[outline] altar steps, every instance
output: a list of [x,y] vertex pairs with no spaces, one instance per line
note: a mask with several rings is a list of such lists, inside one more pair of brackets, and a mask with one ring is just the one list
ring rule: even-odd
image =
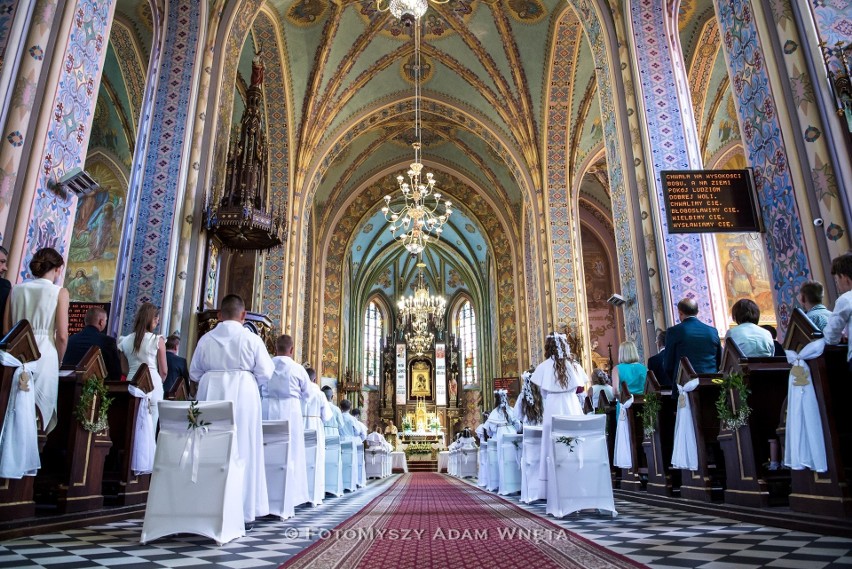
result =
[[410,473],[419,472],[429,472],[433,473],[437,472],[437,460],[420,460],[408,462],[408,468]]

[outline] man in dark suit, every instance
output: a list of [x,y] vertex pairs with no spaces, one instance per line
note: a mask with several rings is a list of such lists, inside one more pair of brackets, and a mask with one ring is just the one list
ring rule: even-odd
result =
[[164,394],[172,393],[177,386],[178,380],[184,381],[187,391],[190,387],[188,382],[189,378],[188,367],[186,359],[178,355],[180,341],[180,337],[176,335],[170,335],[166,341],[166,354],[168,371],[164,383]]
[[101,350],[102,356],[107,369],[109,380],[120,381],[122,375],[120,361],[115,339],[103,333],[107,323],[107,313],[102,307],[91,307],[87,312],[84,319],[85,326],[83,330],[69,337],[66,351],[61,364],[68,367],[77,365],[92,346],[98,346]]
[[11,285],[10,281],[6,279],[8,258],[8,252],[4,247],[0,246],[0,317],[4,317],[6,304],[11,290]]
[[[664,355],[664,369],[670,385],[675,386],[682,356],[687,357],[695,371],[699,373],[713,373],[718,371],[721,363],[721,345],[718,331],[713,327],[702,322],[697,318],[698,306],[694,300],[687,298],[680,301],[677,306],[679,318],[681,323],[671,327],[667,331]],[[677,390],[675,389],[672,396],[677,397]]]
[[648,359],[647,366],[648,370],[653,372],[659,384],[664,388],[672,388],[669,376],[665,372],[664,363],[666,339],[667,333],[664,329],[657,332],[656,343],[658,353]]

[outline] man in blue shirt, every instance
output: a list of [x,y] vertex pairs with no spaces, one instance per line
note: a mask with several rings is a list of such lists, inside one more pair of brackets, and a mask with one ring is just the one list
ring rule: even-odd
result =
[[[677,306],[680,323],[667,329],[664,354],[664,365],[665,371],[672,386],[676,384],[680,367],[681,357],[687,357],[696,373],[713,373],[718,371],[721,363],[721,344],[718,332],[715,328],[698,320],[697,315],[699,310],[697,303],[692,299],[686,298],[678,302]],[[678,391],[674,388],[672,397],[677,397]]]
[[816,281],[807,281],[801,286],[798,299],[805,311],[808,317],[820,331],[824,330],[832,313],[823,304],[824,288],[822,284]]

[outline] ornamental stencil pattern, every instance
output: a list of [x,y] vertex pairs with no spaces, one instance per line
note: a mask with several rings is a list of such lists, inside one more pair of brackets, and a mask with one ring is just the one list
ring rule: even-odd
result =
[[174,222],[182,156],[192,130],[188,128],[190,97],[196,73],[195,62],[199,43],[200,3],[194,0],[172,0],[169,7],[163,46],[169,46],[159,68],[148,147],[149,151],[142,180],[135,231],[133,235],[133,258],[125,301],[123,322],[126,331],[131,326],[137,307],[143,302],[163,303],[172,229]]
[[[286,101],[284,72],[281,67],[280,50],[275,31],[275,24],[265,12],[261,11],[256,17],[253,28],[255,44],[263,46],[264,82],[265,99],[270,103],[265,106],[267,138],[269,149],[269,184],[272,191],[272,203],[285,204],[283,211],[287,211],[286,205],[289,201],[289,162],[287,113],[285,105],[281,103]],[[284,278],[286,263],[286,244],[265,253],[262,299],[262,311],[272,320],[274,329],[283,331],[285,320],[282,313],[284,302]]]
[[[614,96],[611,81],[606,73],[598,73],[597,78],[603,130],[609,175],[613,219],[617,247],[621,292],[626,298],[637,298],[636,276],[630,217],[627,201],[627,190],[624,180],[623,166],[621,162],[621,134],[618,130],[615,119]],[[569,0],[569,4],[574,7],[583,26],[595,60],[595,66],[604,69],[609,69],[604,33],[595,11],[588,0]],[[625,305],[624,310],[626,337],[633,338],[639,341],[642,335],[642,324],[638,301]]]
[[115,20],[110,36],[110,41],[115,51],[129,98],[134,127],[138,127],[140,112],[144,98],[146,78],[146,62],[141,61],[142,50],[136,43],[132,30],[122,21]]
[[17,10],[19,4],[19,0],[0,0],[0,72],[3,68],[3,63],[6,59],[6,52],[10,35],[11,28],[14,21]]
[[534,241],[536,237],[533,219],[532,208],[527,205],[524,226],[524,252],[528,321],[527,332],[529,336],[529,344],[530,348],[529,357],[530,362],[519,362],[520,368],[525,369],[526,363],[535,364],[543,359],[543,351],[542,340],[545,334],[540,318],[539,273],[534,264]]
[[795,305],[795,300],[801,283],[809,279],[811,273],[803,246],[804,242],[787,156],[761,47],[749,0],[727,0],[716,4],[719,23],[725,47],[725,56],[737,106],[748,162],[754,169],[755,187],[762,205],[761,212],[766,231],[765,240],[771,268],[780,334],[786,330],[790,317],[790,307]]
[[45,247],[53,247],[66,258],[77,200],[71,194],[66,199],[47,189],[47,183],[58,179],[74,168],[82,166],[87,150],[91,123],[97,99],[97,87],[100,82],[114,5],[110,0],[80,0],[76,5],[71,30],[63,56],[63,63],[51,109],[51,120],[45,143],[33,201],[26,232],[26,239],[18,282],[28,277],[28,264],[36,250]]
[[[563,14],[558,26],[552,59],[548,105],[546,160],[547,198],[550,221],[550,241],[554,285],[552,295],[555,311],[556,326],[568,325],[573,329],[580,329],[577,320],[577,293],[573,260],[577,257],[577,249],[573,234],[574,223],[568,177],[568,154],[569,124],[576,44],[582,40],[582,28],[575,12],[569,8]],[[541,333],[531,328],[531,333]]]
[[670,234],[668,230],[664,196],[660,180],[660,170],[690,169],[681,112],[690,110],[680,108],[675,84],[674,65],[668,45],[663,6],[660,0],[640,0],[631,3],[631,16],[633,25],[635,45],[642,46],[642,57],[637,58],[641,94],[645,108],[645,117],[654,173],[653,183],[659,210],[659,217],[663,232],[668,278],[668,288],[674,305],[683,298],[692,298],[697,302],[702,319],[712,318],[710,291],[706,269],[702,261],[703,254],[700,236],[692,234]]

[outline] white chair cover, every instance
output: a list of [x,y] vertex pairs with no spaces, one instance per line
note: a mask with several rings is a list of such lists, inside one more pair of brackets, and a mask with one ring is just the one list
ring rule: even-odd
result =
[[474,447],[462,447],[459,451],[457,462],[457,476],[461,478],[473,478],[477,477],[478,471],[479,456],[480,452],[478,448]]
[[[5,351],[0,351],[0,365],[7,367],[15,367],[8,404],[0,433],[0,478],[20,479],[26,476],[35,476],[40,466],[40,460],[38,447],[35,392],[32,369]],[[25,389],[19,389],[23,383]]]
[[[309,429],[304,431],[306,466],[308,489],[310,500],[313,505],[319,505],[321,501],[316,501],[315,487],[317,480],[317,449],[318,439],[317,431],[313,429]],[[319,467],[324,470],[324,464]]]
[[279,516],[283,521],[294,515],[294,508],[285,508],[285,496],[287,488],[286,484],[287,480],[286,474],[289,456],[289,421],[263,421],[263,436],[264,458],[270,514]]
[[[554,416],[552,422],[551,442],[553,458],[549,467],[549,475],[547,487],[547,503],[546,512],[559,518],[576,511],[586,509],[597,509],[610,511],[613,517],[617,515],[614,505],[608,451],[605,432],[606,416],[600,415],[566,416]],[[563,436],[575,439],[570,446],[556,440]]]
[[356,443],[352,438],[340,441],[340,445],[342,456],[342,467],[343,489],[353,492],[357,489],[358,484],[358,472],[359,464],[356,454]]
[[437,457],[437,472],[441,472],[443,470],[448,470],[449,466],[449,461],[450,455],[449,451],[439,451]]
[[488,457],[488,441],[480,443],[478,479],[478,486],[488,489],[489,473],[490,472]]
[[825,339],[820,339],[807,344],[798,354],[791,350],[786,351],[787,361],[793,365],[790,373],[788,387],[786,435],[784,458],[784,465],[794,470],[810,469],[819,472],[827,472],[827,461],[824,437],[820,412],[809,367],[806,361],[814,359],[822,355],[825,347]]
[[366,478],[383,478],[384,473],[386,458],[389,454],[386,448],[380,444],[368,444],[365,450],[366,454]]
[[132,396],[140,399],[134,424],[134,435],[131,459],[131,470],[136,475],[151,473],[153,468],[156,443],[152,409],[152,392],[147,393],[129,383],[128,391]]
[[630,425],[627,411],[632,405],[635,398],[631,395],[629,399],[620,405],[620,410],[618,419],[615,439],[614,456],[613,461],[615,467],[629,469],[633,468],[631,448],[632,443]]
[[521,480],[521,502],[530,503],[545,497],[541,491],[541,482],[539,476],[541,453],[542,426],[525,426],[523,432],[523,446]]
[[672,461],[673,468],[693,470],[697,470],[698,464],[697,442],[694,423],[689,398],[687,394],[697,388],[699,384],[699,379],[693,379],[683,386],[677,385],[679,394],[675,428]]
[[362,487],[366,486],[366,479],[367,481],[366,472],[365,447],[364,442],[357,438],[355,451],[357,462],[357,477],[356,482],[358,487]]
[[522,443],[523,439],[522,435],[518,434],[504,434],[500,439],[500,446],[498,454],[500,461],[499,467],[501,470],[499,474],[499,494],[503,495],[507,495],[520,492],[521,488]]
[[325,492],[337,496],[343,495],[342,458],[339,435],[325,432]]
[[404,451],[395,451],[391,453],[392,469],[401,469],[404,473],[408,473],[407,461]]
[[499,448],[498,441],[496,438],[492,438],[486,443],[488,456],[488,482],[487,489],[490,491],[499,491],[499,468],[500,464],[499,457]]
[[245,534],[243,515],[243,500],[244,464],[236,459],[236,432],[233,413],[233,401],[198,402],[199,418],[209,425],[195,429],[187,429],[190,402],[160,401],[159,406],[160,429],[141,537],[143,544],[163,536],[179,533],[191,533],[209,537],[221,545]]

